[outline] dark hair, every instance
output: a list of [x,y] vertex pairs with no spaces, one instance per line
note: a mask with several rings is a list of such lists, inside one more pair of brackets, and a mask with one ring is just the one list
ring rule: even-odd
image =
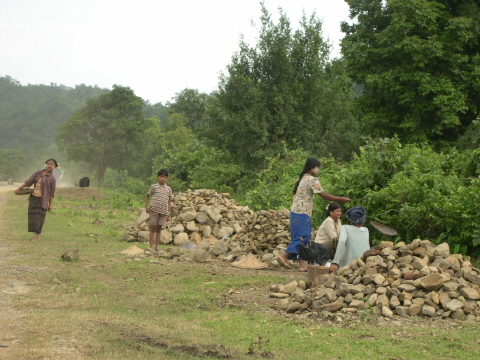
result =
[[57,167],[59,166],[57,161],[55,159],[51,158],[47,160],[46,159],[45,164],[46,164],[50,161],[54,162],[55,166]]
[[326,210],[326,215],[327,217],[330,216],[330,212],[334,211],[340,208],[340,205],[338,203],[334,202],[333,202],[329,204]]
[[321,165],[319,160],[313,157],[309,157],[306,161],[302,172],[301,173],[296,183],[295,184],[293,191],[293,195],[295,195],[298,188],[300,182],[304,174],[316,167],[320,167],[320,165]]
[[163,175],[167,177],[168,177],[168,171],[166,169],[162,169],[158,171],[157,176],[157,177],[161,175]]

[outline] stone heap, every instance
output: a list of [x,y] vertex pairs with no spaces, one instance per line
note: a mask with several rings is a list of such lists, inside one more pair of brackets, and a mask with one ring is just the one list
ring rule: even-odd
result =
[[335,274],[322,274],[316,280],[320,285],[308,288],[311,284],[291,279],[285,285],[271,285],[271,297],[280,299],[276,309],[290,313],[309,312],[308,316],[319,316],[334,317],[335,313],[344,314],[354,313],[361,314],[370,313],[388,317],[399,316],[404,317],[416,315],[436,319],[449,318],[457,320],[480,321],[480,270],[473,267],[469,259],[465,259],[459,254],[451,254],[447,243],[436,245],[427,240],[416,239],[409,244],[402,242],[395,245],[391,242],[382,242],[380,246],[366,252],[363,257],[355,260],[349,265],[342,268]]
[[[252,252],[258,255],[264,255],[286,247],[290,243],[289,226],[289,213],[288,209],[274,210],[265,210],[254,212],[246,206],[239,205],[233,199],[229,199],[229,194],[219,194],[212,190],[201,189],[175,194],[172,203],[172,215],[165,228],[161,233],[161,243],[181,246],[187,242],[190,242],[201,248],[207,248],[212,255],[221,256],[236,249],[233,256],[228,260],[234,261],[240,254],[247,254]],[[137,220],[127,229],[122,239],[128,241],[148,242],[149,237],[148,214],[141,209]]]

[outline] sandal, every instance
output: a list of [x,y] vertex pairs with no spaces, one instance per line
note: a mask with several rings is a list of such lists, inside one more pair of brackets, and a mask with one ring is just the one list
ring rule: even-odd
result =
[[279,256],[277,259],[280,265],[288,269],[291,269],[291,266]]

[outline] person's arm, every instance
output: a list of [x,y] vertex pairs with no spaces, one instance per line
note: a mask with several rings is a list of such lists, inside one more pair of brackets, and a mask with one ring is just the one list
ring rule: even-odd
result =
[[171,215],[171,197],[169,197],[168,204],[168,214],[166,220],[169,220]]
[[148,192],[145,198],[145,209],[148,214],[150,210],[150,209],[148,205],[149,201],[149,195]]
[[48,212],[49,211],[53,210],[52,209],[54,195],[50,195],[49,200]]
[[328,201],[331,201],[343,203],[349,202],[352,199],[345,197],[340,197],[329,194],[328,195],[325,191],[319,193],[319,196]]
[[26,182],[23,182],[21,186],[15,190],[15,194],[16,194],[22,189],[26,187],[27,187],[27,186]]
[[340,234],[336,251],[335,256],[330,267],[330,271],[333,272],[337,271],[339,267],[338,263],[340,263],[344,256],[346,246],[347,236],[346,228],[342,227]]

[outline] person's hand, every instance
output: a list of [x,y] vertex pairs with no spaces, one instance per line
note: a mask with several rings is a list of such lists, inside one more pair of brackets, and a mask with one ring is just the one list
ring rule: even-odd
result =
[[21,187],[20,187],[15,190],[15,194],[19,194],[17,193],[23,188]]
[[338,269],[338,264],[331,264],[330,267],[330,272],[336,272]]
[[150,207],[146,206],[148,207],[145,207],[146,213],[149,213],[150,211]]
[[52,206],[50,204],[47,210],[47,211],[51,211],[52,210]]
[[344,203],[351,201],[351,199],[347,197],[341,197],[339,201],[339,202]]

